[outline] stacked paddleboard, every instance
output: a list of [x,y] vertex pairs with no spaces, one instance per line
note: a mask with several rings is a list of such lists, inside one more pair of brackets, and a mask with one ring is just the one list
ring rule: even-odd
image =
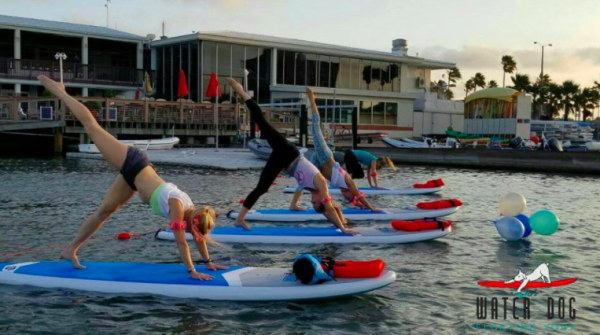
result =
[[[443,190],[443,186],[438,187],[422,188],[409,187],[396,189],[382,188],[359,187],[360,192],[364,193],[366,195],[421,195],[432,194],[437,193]],[[341,190],[339,188],[329,186],[329,193],[332,194],[337,195],[341,194]],[[296,189],[295,187],[286,187],[284,190],[285,193],[294,193]],[[310,193],[305,190],[304,193]]]
[[182,298],[193,298],[213,300],[246,301],[287,301],[325,299],[360,294],[384,287],[395,281],[397,275],[392,271],[384,271],[378,278],[350,279],[339,279],[318,285],[303,285],[292,275],[290,269],[245,267],[233,266],[226,270],[210,271],[204,266],[197,266],[196,271],[214,276],[214,280],[202,281],[191,278],[182,264],[126,263],[114,263],[86,262],[87,269],[83,270],[73,268],[70,262],[27,262],[25,263],[0,263],[0,284],[25,285],[48,288],[57,288],[117,294],[151,294]]

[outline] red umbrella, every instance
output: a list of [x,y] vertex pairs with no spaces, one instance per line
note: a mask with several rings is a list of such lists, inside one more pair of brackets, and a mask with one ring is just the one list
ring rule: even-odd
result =
[[140,92],[139,88],[137,88],[135,94],[135,100],[139,100],[140,96]]
[[188,88],[184,72],[182,71],[184,70],[180,70],[179,77],[178,97],[181,98],[183,98],[188,95]]
[[221,92],[217,78],[216,73],[213,72],[210,79],[206,93],[206,97],[212,98],[213,97],[217,97],[215,96],[221,97]]

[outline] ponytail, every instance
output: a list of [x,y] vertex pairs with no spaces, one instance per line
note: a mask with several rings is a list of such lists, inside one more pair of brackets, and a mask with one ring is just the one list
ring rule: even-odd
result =
[[196,240],[203,240],[209,244],[214,245],[218,245],[220,244],[210,238],[210,233],[215,226],[216,213],[210,206],[204,206],[199,209],[196,209],[185,214],[185,219],[188,223],[188,228],[187,228]]
[[395,171],[397,171],[397,169],[389,157],[380,157],[377,159],[376,166],[378,170],[386,166],[390,168]]

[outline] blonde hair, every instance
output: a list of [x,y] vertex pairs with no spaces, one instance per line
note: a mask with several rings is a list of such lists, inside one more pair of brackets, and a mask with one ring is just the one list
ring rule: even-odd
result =
[[378,170],[382,168],[384,165],[390,168],[395,171],[397,171],[397,169],[389,157],[380,157],[377,159],[376,166]]
[[201,208],[189,211],[185,214],[185,219],[188,223],[187,230],[193,235],[195,239],[199,238],[203,239],[207,243],[215,245],[220,245],[210,238],[210,233],[215,226],[216,212],[209,206],[203,206]]

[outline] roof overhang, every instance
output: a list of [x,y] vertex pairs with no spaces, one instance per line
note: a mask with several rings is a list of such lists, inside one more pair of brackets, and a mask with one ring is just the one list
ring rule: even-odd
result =
[[51,34],[56,35],[70,37],[88,37],[106,40],[110,40],[124,42],[140,43],[145,41],[145,38],[140,36],[139,39],[134,38],[120,37],[106,35],[100,34],[86,33],[82,33],[57,29],[46,28],[32,27],[23,25],[23,26],[15,24],[5,24],[0,24],[0,29],[6,29],[13,30],[18,29],[24,31],[47,34]]

